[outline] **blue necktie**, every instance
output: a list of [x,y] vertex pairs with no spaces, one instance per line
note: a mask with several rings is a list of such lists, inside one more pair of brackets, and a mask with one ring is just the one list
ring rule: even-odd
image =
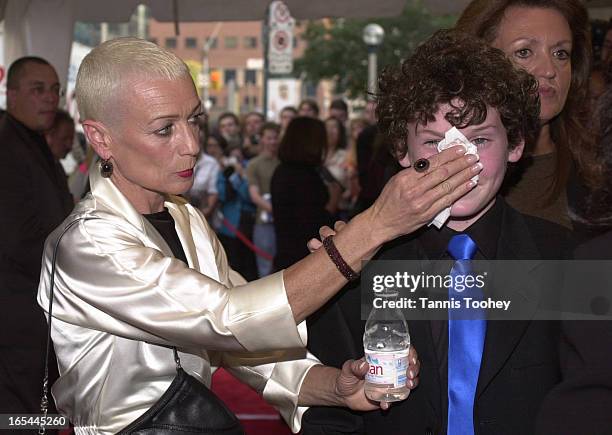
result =
[[[482,300],[482,290],[476,287],[468,287],[463,289],[456,285],[449,288],[449,297],[460,301],[462,309],[449,309],[449,320],[448,324],[449,338],[448,361],[448,435],[474,435],[473,408],[484,344],[486,329],[486,319],[482,310],[466,309],[463,300],[466,296],[478,300]],[[458,283],[457,277],[466,276],[473,273],[471,262],[477,250],[475,242],[466,234],[458,234],[451,239],[448,246],[448,252],[455,261],[451,274],[454,283]]]

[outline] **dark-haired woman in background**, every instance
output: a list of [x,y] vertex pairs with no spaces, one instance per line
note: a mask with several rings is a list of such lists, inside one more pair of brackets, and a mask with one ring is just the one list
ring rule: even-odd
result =
[[342,191],[337,195],[333,194],[331,200],[331,206],[330,210],[336,219],[345,220],[348,218],[350,202],[347,146],[348,142],[346,129],[343,123],[337,117],[330,117],[325,120],[325,127],[327,135],[327,144],[324,162],[324,166],[329,172],[333,178],[341,188]]
[[281,162],[274,173],[271,182],[272,205],[277,244],[277,249],[274,264],[276,270],[283,269],[309,254],[306,244],[313,234],[318,234],[320,227],[326,225],[330,226],[333,222],[332,215],[329,210],[330,194],[328,188],[321,177],[320,171],[327,146],[326,130],[323,122],[317,119],[308,117],[297,117],[290,122],[279,146],[279,158]]
[[597,184],[597,166],[588,162],[594,157],[594,141],[587,127],[589,123],[589,90],[588,85],[591,63],[590,30],[587,11],[579,0],[473,0],[465,9],[457,24],[458,29],[482,38],[493,46],[502,50],[515,64],[531,73],[538,80],[541,106],[540,117],[541,127],[538,139],[528,147],[507,183],[506,200],[515,208],[523,213],[536,216],[570,227],[571,223],[568,214],[568,194],[573,199],[573,189],[566,190],[574,162],[580,169],[580,179],[587,185]]
[[310,117],[318,119],[319,115],[319,107],[316,101],[312,99],[306,99],[301,101],[298,107],[298,115],[303,116]]

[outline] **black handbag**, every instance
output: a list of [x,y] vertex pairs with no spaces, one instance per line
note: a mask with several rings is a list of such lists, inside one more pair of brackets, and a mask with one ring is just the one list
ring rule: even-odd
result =
[[[215,394],[203,384],[182,369],[177,349],[173,348],[177,374],[173,381],[165,392],[153,406],[137,419],[117,434],[120,435],[244,435],[244,431],[238,419]],[[54,281],[57,251],[61,239],[68,229],[81,220],[97,219],[93,217],[85,217],[70,222],[56,241],[53,253],[50,283],[48,335],[41,405],[41,411],[46,416],[48,409],[48,366],[51,338],[52,309],[54,294]],[[44,426],[38,432],[44,434]]]
[[159,400],[147,411],[135,421],[118,433],[118,435],[164,435],[179,434],[234,435],[245,435],[237,417],[228,409],[222,401],[203,384],[188,374],[182,369],[176,348],[173,348],[177,367],[177,375],[169,387]]

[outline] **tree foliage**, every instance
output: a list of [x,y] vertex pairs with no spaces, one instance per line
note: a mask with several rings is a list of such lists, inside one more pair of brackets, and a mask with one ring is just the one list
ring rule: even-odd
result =
[[397,17],[365,20],[346,19],[324,20],[309,23],[301,37],[307,44],[303,57],[295,61],[295,71],[309,81],[315,83],[323,79],[331,79],[335,81],[337,94],[347,92],[349,96],[356,97],[364,95],[367,89],[367,63],[368,49],[362,38],[363,29],[369,23],[374,22],[382,26],[385,31],[384,41],[378,50],[378,67],[379,71],[387,65],[396,64],[411,54],[417,45],[439,29],[453,26],[456,17],[444,16],[446,17],[433,16],[422,7],[419,2],[406,2],[408,3],[401,15]]

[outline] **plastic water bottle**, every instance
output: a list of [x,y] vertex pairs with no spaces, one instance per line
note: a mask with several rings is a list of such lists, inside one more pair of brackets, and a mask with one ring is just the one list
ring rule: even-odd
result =
[[[273,215],[265,210],[261,210],[260,216],[262,223],[272,223],[273,221]],[[271,203],[271,196],[270,192],[262,195],[262,197],[266,202]]]
[[391,402],[405,400],[411,391],[407,386],[408,355],[410,346],[410,337],[407,324],[402,312],[399,308],[388,308],[388,303],[396,301],[399,291],[387,289],[375,295],[382,301],[382,308],[373,308],[367,320],[363,339],[365,355],[369,368],[365,378],[365,393],[368,398],[375,401],[384,401]]

